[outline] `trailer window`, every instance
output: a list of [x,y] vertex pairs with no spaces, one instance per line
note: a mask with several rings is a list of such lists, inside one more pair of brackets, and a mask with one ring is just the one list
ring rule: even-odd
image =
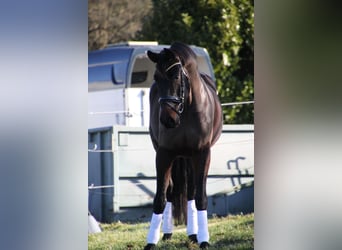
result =
[[132,72],[131,77],[130,87],[144,88],[148,87],[147,88],[151,86],[153,82],[153,76],[155,69],[155,64],[149,60],[147,56],[145,54],[141,54],[136,57],[135,58]]
[[132,84],[135,84],[144,83],[147,79],[148,72],[146,71],[141,71],[139,72],[133,72],[132,75]]

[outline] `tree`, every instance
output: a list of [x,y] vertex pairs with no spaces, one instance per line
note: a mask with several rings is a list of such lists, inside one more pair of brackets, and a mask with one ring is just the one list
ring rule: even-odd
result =
[[88,0],[88,50],[93,50],[105,47],[110,44],[127,41],[133,39],[134,35],[141,27],[141,21],[144,16],[146,16],[151,9],[151,0],[139,0],[135,1],[119,0]]
[[[166,44],[170,44],[175,41],[181,41],[185,43],[198,45],[207,48],[213,64],[220,99],[222,103],[229,102],[254,100],[254,0],[191,0],[187,1],[179,0],[153,0],[153,12],[144,19],[142,30],[137,33],[136,39],[141,40],[156,40],[160,43]],[[244,106],[239,105],[231,107],[224,107],[223,111],[225,123],[254,123],[254,110],[253,105],[249,104]]]

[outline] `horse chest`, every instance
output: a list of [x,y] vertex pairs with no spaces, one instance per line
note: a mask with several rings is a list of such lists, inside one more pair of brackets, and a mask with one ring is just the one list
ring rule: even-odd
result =
[[211,135],[211,131],[208,127],[194,126],[185,127],[187,126],[182,126],[175,129],[163,131],[162,128],[159,139],[159,145],[170,150],[184,152],[191,150],[198,150],[210,144],[212,133]]

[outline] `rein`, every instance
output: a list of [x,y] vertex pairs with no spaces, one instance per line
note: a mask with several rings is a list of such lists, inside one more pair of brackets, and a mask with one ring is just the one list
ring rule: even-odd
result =
[[[181,63],[182,62],[176,62],[168,67],[165,71],[165,73],[167,72],[174,67],[178,65],[180,65],[182,72],[181,77],[180,96],[181,97],[175,96],[170,96],[160,97],[158,102],[160,103],[158,104],[165,104],[167,105],[174,111],[179,115],[181,115],[182,114],[184,110],[185,96],[185,77],[189,78],[188,77],[188,75],[185,71]],[[173,103],[177,105],[176,108],[171,104],[169,103]]]

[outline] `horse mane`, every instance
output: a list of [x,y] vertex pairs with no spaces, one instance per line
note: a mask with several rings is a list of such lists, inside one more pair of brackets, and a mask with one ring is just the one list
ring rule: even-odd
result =
[[174,42],[169,49],[179,56],[182,64],[186,69],[190,76],[198,72],[197,57],[196,55],[191,48],[187,45],[183,43],[179,42]]

